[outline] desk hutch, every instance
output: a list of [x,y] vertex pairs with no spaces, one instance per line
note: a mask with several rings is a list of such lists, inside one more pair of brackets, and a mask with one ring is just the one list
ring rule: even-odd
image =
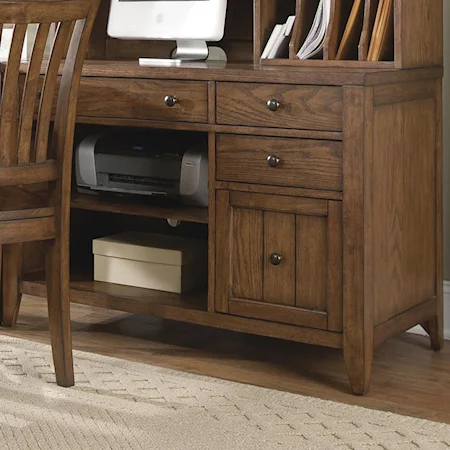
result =
[[[373,350],[383,341],[420,323],[430,335],[433,350],[443,345],[442,314],[442,118],[441,82],[443,70],[442,0],[394,0],[392,39],[383,61],[364,61],[368,43],[362,39],[354,60],[335,60],[337,47],[352,0],[334,0],[332,23],[322,60],[277,59],[261,61],[260,56],[274,25],[306,7],[305,0],[229,0],[223,47],[228,54],[228,65],[188,63],[181,67],[139,67],[137,57],[166,57],[172,43],[115,40],[106,36],[109,0],[102,1],[82,79],[77,112],[77,134],[82,136],[98,127],[156,128],[196,134],[207,141],[209,156],[209,208],[172,206],[82,195],[72,188],[72,302],[342,349],[353,393],[364,394],[369,390]],[[129,228],[207,237],[209,248],[208,280],[205,290],[179,295],[92,281],[91,239]],[[17,294],[46,296],[45,287],[32,247],[27,247]],[[166,218],[179,219],[182,226],[172,230],[166,223]],[[365,0],[366,14],[375,1]],[[178,101],[165,102],[166,95]]]

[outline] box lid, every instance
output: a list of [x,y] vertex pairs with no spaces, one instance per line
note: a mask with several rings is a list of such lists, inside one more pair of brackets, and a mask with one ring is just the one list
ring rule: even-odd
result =
[[166,235],[141,232],[125,232],[118,234],[104,237],[93,240],[93,253],[100,255],[140,261],[151,262],[170,265],[182,265],[207,258],[207,241],[203,240],[179,237]]

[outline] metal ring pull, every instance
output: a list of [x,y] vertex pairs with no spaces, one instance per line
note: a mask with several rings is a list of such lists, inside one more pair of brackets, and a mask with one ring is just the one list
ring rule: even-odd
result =
[[269,260],[271,265],[277,266],[281,263],[283,258],[282,255],[281,255],[277,253],[272,253],[270,256]]
[[167,107],[172,107],[176,105],[179,101],[176,96],[170,95],[166,95],[164,99],[164,102]]

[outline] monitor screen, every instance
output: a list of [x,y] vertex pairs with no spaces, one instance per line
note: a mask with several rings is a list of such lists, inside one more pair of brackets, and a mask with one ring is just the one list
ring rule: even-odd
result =
[[108,36],[123,39],[189,40],[218,41],[222,39],[224,31],[227,0],[111,0],[111,5],[108,26]]

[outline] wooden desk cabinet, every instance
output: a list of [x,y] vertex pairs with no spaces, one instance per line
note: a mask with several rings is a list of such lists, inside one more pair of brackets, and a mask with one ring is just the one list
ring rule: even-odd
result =
[[[72,301],[177,320],[343,349],[353,393],[364,394],[369,390],[373,349],[389,337],[420,323],[429,332],[434,350],[442,347],[442,195],[441,52],[438,48],[410,59],[403,33],[396,36],[395,61],[377,63],[326,61],[258,61],[264,39],[276,18],[264,19],[260,9],[278,1],[257,0],[252,40],[253,63],[233,62],[224,67],[190,64],[181,68],[140,68],[136,61],[89,60],[84,69],[78,105],[78,123],[183,130],[202,134],[208,141],[209,163],[209,208],[159,207],[73,195],[73,211],[102,211],[128,217],[132,225],[144,217],[177,218],[184,222],[208,223],[209,271],[207,291],[179,295],[93,282],[92,275],[73,275]],[[416,20],[429,7],[428,21],[434,18],[443,5],[438,1],[396,0],[396,27],[409,28],[400,19],[413,14],[408,5],[414,3]],[[38,275],[25,275],[20,285],[22,294],[45,295],[45,287]],[[423,42],[436,42],[441,34],[430,26],[422,34]],[[105,57],[112,48],[121,55],[118,42],[107,41]],[[82,239],[75,226],[73,239]],[[85,222],[83,232],[96,224]]]

